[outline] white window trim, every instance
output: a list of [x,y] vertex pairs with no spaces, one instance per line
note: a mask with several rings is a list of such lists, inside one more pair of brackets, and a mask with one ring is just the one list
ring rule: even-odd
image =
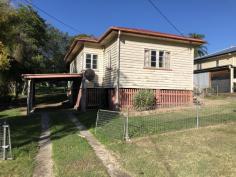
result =
[[[171,69],[171,62],[169,61],[171,61],[170,57],[171,59],[170,54],[171,52],[166,50],[154,49],[145,48],[144,51],[144,68],[158,69],[162,69],[166,70],[164,69],[168,70]],[[151,65],[151,53],[152,51],[156,51],[156,67],[152,66]],[[163,63],[163,67],[159,67],[159,52],[162,51],[164,52],[163,57],[164,58]],[[170,66],[166,66],[166,54],[169,53],[169,57],[168,61],[169,63],[168,65]],[[148,61],[146,61],[146,51],[148,51]],[[148,63],[148,67],[147,65]]]
[[[86,70],[87,69],[92,69],[96,71],[98,71],[98,54],[96,53],[84,53],[84,64],[83,68]],[[86,68],[86,63],[87,65],[86,60],[86,55],[89,54],[91,55],[91,68]],[[93,64],[93,56],[96,55],[97,57],[96,61],[97,59],[97,68],[95,69],[92,68]]]

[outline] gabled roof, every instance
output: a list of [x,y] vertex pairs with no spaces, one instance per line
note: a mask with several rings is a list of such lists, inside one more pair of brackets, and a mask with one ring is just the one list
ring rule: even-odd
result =
[[126,33],[132,34],[145,36],[150,37],[157,37],[157,38],[173,40],[184,43],[188,42],[192,44],[200,45],[205,43],[205,41],[201,39],[192,38],[178,35],[172,34],[163,33],[149,30],[141,29],[130,28],[120,27],[113,27],[115,26],[111,27],[99,38],[98,39],[94,38],[87,38],[89,37],[83,38],[77,38],[75,39],[70,47],[70,48],[65,57],[65,60],[67,60],[67,58],[70,54],[76,45],[76,44],[81,43],[87,42],[98,43],[98,44],[102,42],[111,32],[116,31],[118,32],[119,31]]
[[195,59],[194,61],[198,61],[205,60],[215,57],[227,54],[235,53],[236,51],[236,46],[235,46],[225,49],[222,50],[211,54],[196,58]]

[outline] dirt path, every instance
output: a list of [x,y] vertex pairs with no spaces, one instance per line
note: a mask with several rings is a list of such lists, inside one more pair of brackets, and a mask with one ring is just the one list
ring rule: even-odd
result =
[[49,121],[49,117],[47,113],[42,113],[41,126],[42,124],[42,133],[40,137],[39,144],[39,151],[36,157],[36,166],[34,170],[33,177],[53,177],[53,170],[52,151],[52,145],[50,139]]
[[103,164],[106,168],[108,173],[111,177],[131,177],[127,173],[120,168],[119,164],[116,159],[101,143],[82,125],[72,113],[68,113],[68,115],[72,121],[77,127],[80,130],[80,134],[86,138],[88,142],[94,150],[97,157],[101,160]]

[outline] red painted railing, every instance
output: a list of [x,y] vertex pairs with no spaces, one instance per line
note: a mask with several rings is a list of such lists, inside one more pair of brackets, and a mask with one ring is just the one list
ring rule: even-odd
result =
[[[192,91],[188,90],[164,90],[154,89],[153,91],[156,99],[156,103],[155,107],[157,108],[168,107],[172,107],[179,106],[188,105],[192,103]],[[115,91],[116,90],[112,89],[94,88],[91,88],[87,89],[87,107],[99,107],[99,105],[104,104],[104,101],[107,102],[109,109],[114,109],[115,105]],[[129,108],[133,108],[133,100],[136,93],[142,89],[134,89],[130,88],[126,89],[122,88],[119,92],[120,96],[120,108],[123,109],[129,107]]]

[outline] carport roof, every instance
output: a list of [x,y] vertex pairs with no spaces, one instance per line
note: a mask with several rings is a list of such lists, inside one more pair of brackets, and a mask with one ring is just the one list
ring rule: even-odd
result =
[[54,73],[52,74],[22,74],[22,78],[28,80],[34,79],[35,80],[65,80],[65,81],[69,80],[73,80],[77,79],[82,78],[82,74],[76,74],[60,73]]

